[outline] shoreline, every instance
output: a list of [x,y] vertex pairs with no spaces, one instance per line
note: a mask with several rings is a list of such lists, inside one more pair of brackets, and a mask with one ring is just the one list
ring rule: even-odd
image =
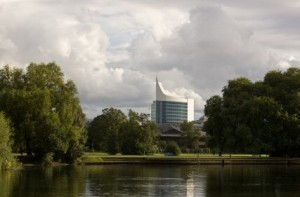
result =
[[95,165],[118,164],[155,164],[178,165],[300,165],[300,158],[229,158],[225,157],[215,158],[197,158],[167,157],[146,157],[148,156],[142,157],[112,157],[114,156],[107,157],[97,157],[98,161],[90,161],[87,159],[79,163],[81,165]]
[[[229,165],[300,165],[300,158],[273,157],[241,156],[232,156],[234,157],[226,156],[220,156],[222,157],[214,156],[203,156],[197,157],[196,155],[190,156],[167,156],[145,155],[95,155],[87,154],[74,164],[63,163],[57,162],[53,162],[51,166],[81,165],[107,165],[126,164],[130,164],[165,165]],[[20,165],[25,167],[30,166],[38,166],[42,164],[30,159],[31,158],[24,159],[19,158]]]

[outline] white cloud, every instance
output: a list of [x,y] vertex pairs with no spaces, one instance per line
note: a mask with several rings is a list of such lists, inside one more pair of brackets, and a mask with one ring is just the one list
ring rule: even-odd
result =
[[0,65],[10,64],[16,66],[25,67],[30,62],[44,62],[55,61],[61,65],[66,77],[74,80],[77,85],[84,110],[88,117],[92,118],[100,113],[103,108],[112,106],[123,109],[132,108],[140,112],[150,112],[150,105],[155,96],[155,76],[159,77],[166,89],[178,95],[195,98],[196,110],[198,114],[203,111],[204,101],[214,94],[219,94],[229,79],[242,75],[258,81],[269,69],[284,69],[291,66],[299,66],[299,28],[300,10],[299,3],[294,0],[287,2],[276,0],[246,1],[239,1],[235,0],[228,2],[218,0],[211,2],[195,0],[185,1],[179,0],[167,1],[155,0],[151,1],[127,0],[122,1],[112,0],[95,1],[87,0],[39,1],[35,0],[17,1],[0,1]]
[[[222,10],[221,6],[207,5],[191,10],[189,22],[183,25],[169,37],[164,39],[160,42],[155,41],[152,37],[140,36],[140,41],[138,46],[134,41],[132,47],[134,48],[133,52],[132,60],[135,60],[136,68],[144,69],[150,72],[159,72],[163,71],[169,73],[165,78],[168,78],[178,85],[185,80],[188,86],[199,89],[202,95],[207,99],[211,94],[211,89],[220,90],[230,78],[245,74],[252,78],[262,75],[264,71],[268,70],[271,59],[268,49],[258,44],[252,40],[251,34],[246,28],[239,26]],[[177,73],[181,73],[179,77],[173,75],[175,69]]]

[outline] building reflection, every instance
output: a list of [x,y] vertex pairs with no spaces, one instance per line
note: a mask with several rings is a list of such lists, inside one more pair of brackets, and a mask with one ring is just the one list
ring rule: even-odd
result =
[[186,196],[189,197],[194,197],[205,196],[206,184],[206,176],[204,172],[194,171],[192,175],[188,176],[188,177],[186,180]]

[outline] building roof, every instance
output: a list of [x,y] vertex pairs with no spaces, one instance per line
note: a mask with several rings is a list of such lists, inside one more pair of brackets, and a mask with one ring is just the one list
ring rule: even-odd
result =
[[181,98],[169,95],[164,89],[162,85],[158,80],[158,78],[156,78],[156,100],[163,101],[168,101],[181,102],[185,102],[185,103],[189,100],[185,98]]
[[160,125],[160,136],[165,137],[182,137],[183,133],[180,129],[180,128],[175,125],[170,123],[168,123]]

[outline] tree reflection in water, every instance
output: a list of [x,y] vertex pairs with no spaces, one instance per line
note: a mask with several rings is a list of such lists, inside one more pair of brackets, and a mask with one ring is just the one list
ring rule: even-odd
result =
[[246,196],[262,196],[269,197],[278,196],[293,197],[299,196],[300,192],[300,166],[210,166],[166,165],[104,165],[102,166],[64,166],[48,168],[36,167],[26,167],[20,170],[12,171],[0,171],[0,191],[1,197],[36,196],[50,197],[107,196],[178,196],[205,196],[210,197],[225,196],[237,196],[241,197]]

